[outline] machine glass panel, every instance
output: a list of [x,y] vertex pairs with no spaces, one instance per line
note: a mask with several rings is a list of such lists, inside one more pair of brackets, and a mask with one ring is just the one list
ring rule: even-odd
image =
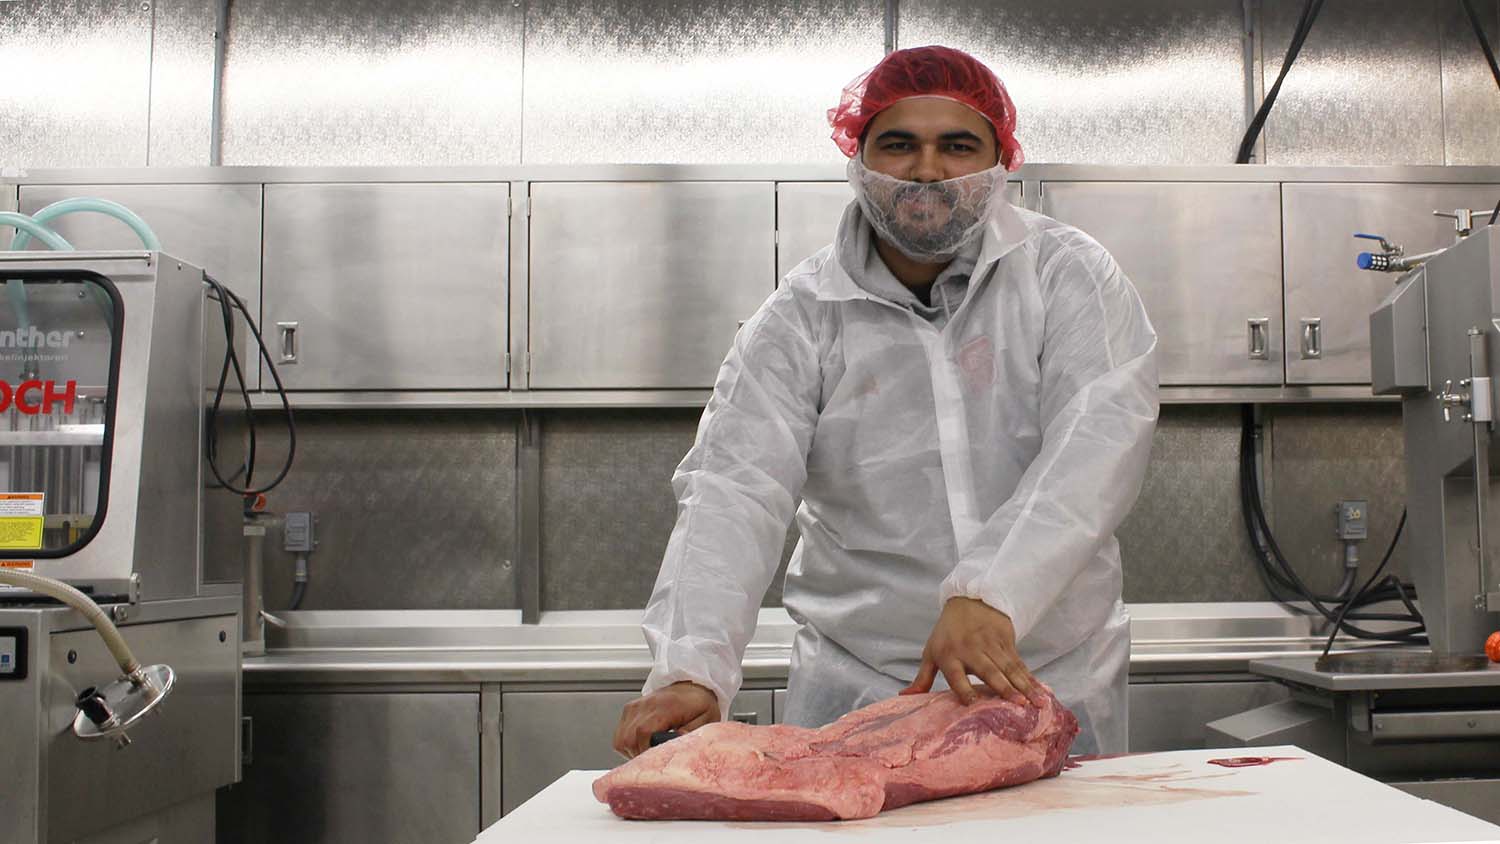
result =
[[77,551],[93,537],[104,517],[114,405],[113,399],[120,348],[121,300],[112,282],[90,272],[51,272],[43,274],[17,272],[5,280],[0,295],[0,565],[31,567],[22,560],[63,556]]

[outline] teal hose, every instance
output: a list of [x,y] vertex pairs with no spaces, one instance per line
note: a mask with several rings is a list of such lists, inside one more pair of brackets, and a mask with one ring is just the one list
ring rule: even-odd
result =
[[[55,251],[73,251],[74,247],[60,235],[45,226],[40,222],[29,216],[15,212],[0,212],[0,226],[9,226],[17,229],[16,242],[24,244],[34,237]],[[13,245],[13,249],[21,248]],[[20,240],[24,237],[25,241]]]
[[[52,220],[70,213],[85,212],[102,213],[122,221],[134,231],[148,250],[161,251],[162,247],[160,241],[146,222],[123,205],[109,200],[87,197],[60,200],[31,215],[33,222],[44,225]],[[11,250],[23,250],[32,237],[28,231],[19,231],[12,243]]]
[[[11,245],[11,251],[22,251],[34,237],[56,251],[75,251],[74,247],[66,240],[46,226],[48,222],[71,213],[86,212],[102,213],[120,220],[132,229],[148,250],[161,252],[162,247],[158,237],[144,220],[122,204],[99,198],[82,197],[61,200],[45,207],[29,217],[15,212],[0,212],[0,223],[14,227],[17,231]],[[13,279],[6,282],[6,293],[17,315],[17,326],[24,328],[30,324],[23,282]],[[101,290],[92,289],[93,297],[107,320],[113,320],[113,307],[108,295]]]
[[[26,215],[15,212],[0,212],[0,224],[12,227],[17,230],[17,241],[25,234],[28,240],[33,236],[55,251],[73,251],[74,247],[60,235]],[[30,325],[24,284],[17,278],[6,281],[6,294],[16,314],[18,327],[24,328]]]

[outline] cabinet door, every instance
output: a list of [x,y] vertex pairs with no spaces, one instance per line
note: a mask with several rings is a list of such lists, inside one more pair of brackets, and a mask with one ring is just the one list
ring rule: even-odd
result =
[[[502,801],[506,814],[571,770],[608,770],[625,761],[612,749],[612,740],[624,705],[640,696],[633,692],[519,692],[503,694]],[[749,723],[769,725],[772,721],[772,691],[744,691],[732,702],[731,717]]]
[[463,844],[476,838],[480,827],[479,695],[475,693],[251,693],[244,696],[243,712],[251,718],[252,734],[241,784],[220,791],[218,801],[218,841],[223,842],[430,842],[434,844]]
[[1500,196],[1500,185],[1288,184],[1284,186],[1287,381],[1296,384],[1365,384],[1370,382],[1369,315],[1391,290],[1399,275],[1358,270],[1355,262],[1360,251],[1380,252],[1377,242],[1352,237],[1355,233],[1378,234],[1404,247],[1408,256],[1443,248],[1456,242],[1453,220],[1433,216],[1433,210],[1451,212],[1458,208],[1485,209],[1484,223]]
[[507,288],[509,189],[507,184],[430,183],[426,184],[272,184],[265,187],[264,289],[266,339],[287,388],[315,390],[378,389],[493,389],[506,387]]
[[538,183],[531,185],[530,374],[532,388],[710,388],[741,320],[749,318],[774,289],[774,197],[771,183],[660,182],[656,183]]
[[[260,322],[262,189],[260,184],[163,184],[159,185],[28,185],[20,187],[20,205],[23,213],[32,214],[60,200],[78,197],[93,197],[119,202],[144,219],[160,240],[164,251],[203,269],[242,298],[248,311]],[[81,212],[60,217],[47,224],[80,250],[143,250],[139,237],[123,223],[101,213]],[[256,343],[248,330],[242,331],[246,339],[241,354],[250,389],[257,388]],[[0,248],[9,248],[8,239]]]
[[1243,682],[1133,683],[1128,686],[1129,702],[1128,748],[1130,752],[1148,752],[1205,748],[1207,744],[1206,723],[1290,697],[1287,688],[1278,683],[1266,681]]
[[[847,182],[787,182],[777,184],[777,283],[798,264],[832,242],[845,209],[854,198],[853,190]],[[1018,206],[1021,201],[1021,184],[1009,181],[1005,187],[1006,200]]]
[[1159,337],[1158,359],[1162,385],[1277,385],[1282,384],[1280,211],[1278,185],[1229,183],[1043,183],[1041,205],[1043,212],[1083,230],[1102,243],[1137,288]]

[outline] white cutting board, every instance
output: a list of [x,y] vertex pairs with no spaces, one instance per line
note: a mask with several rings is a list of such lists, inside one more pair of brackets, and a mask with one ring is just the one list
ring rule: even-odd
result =
[[[725,841],[764,844],[769,833],[777,840],[837,844],[842,840],[898,844],[921,842],[1108,842],[1112,844],[1287,844],[1299,841],[1348,841],[1363,844],[1412,844],[1416,842],[1500,842],[1500,827],[1405,793],[1291,746],[1153,753],[1087,761],[1055,778],[1009,789],[918,804],[859,821],[807,823],[649,822],[619,820],[592,796],[591,784],[602,772],[572,771],[480,835],[476,844],[615,844],[717,844]],[[1208,761],[1250,754],[1294,758],[1258,767],[1223,768]]]

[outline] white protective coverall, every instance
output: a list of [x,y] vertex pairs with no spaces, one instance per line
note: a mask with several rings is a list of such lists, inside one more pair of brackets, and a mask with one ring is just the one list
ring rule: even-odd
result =
[[[977,598],[1012,618],[1022,659],[1078,715],[1082,729],[1074,753],[1125,751],[1129,620],[1121,600],[1121,565],[1114,531],[1132,506],[1144,474],[1157,413],[1156,338],[1138,295],[1106,250],[1078,229],[1000,201],[984,229],[972,275],[957,307],[936,321],[860,285],[844,266],[859,251],[837,241],[798,265],[738,334],[718,376],[694,444],[672,479],[680,510],[642,626],[655,660],[644,694],[686,679],[714,691],[725,717],[742,680],[741,661],[795,512],[801,537],[787,573],[783,602],[800,627],[793,650],[786,722],[814,727],[900,691],[914,676],[943,604],[954,596]],[[838,241],[870,232],[855,203],[846,213]]]

